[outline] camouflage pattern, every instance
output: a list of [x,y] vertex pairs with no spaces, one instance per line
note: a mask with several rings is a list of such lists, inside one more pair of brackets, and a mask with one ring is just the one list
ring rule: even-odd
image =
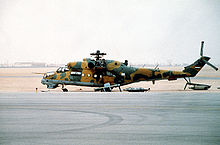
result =
[[110,83],[111,85],[118,84],[121,86],[141,81],[151,81],[167,79],[168,80],[176,80],[177,78],[194,77],[202,68],[206,64],[201,60],[204,59],[207,61],[211,58],[207,57],[204,57],[199,59],[192,64],[186,67],[183,71],[179,71],[161,70],[157,69],[139,68],[127,66],[127,62],[125,63],[117,61],[111,60],[107,60],[101,59],[95,60],[88,58],[85,59],[81,62],[71,62],[66,65],[66,67],[60,68],[57,71],[48,73],[45,74],[41,82],[49,88],[56,88],[59,84],[64,85],[78,85],[82,86],[101,87],[106,83]]

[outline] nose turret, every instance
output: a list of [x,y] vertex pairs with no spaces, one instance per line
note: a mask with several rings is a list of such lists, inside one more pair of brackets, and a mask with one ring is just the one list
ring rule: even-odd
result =
[[47,82],[44,78],[42,80],[41,78],[41,83],[44,85],[46,85],[46,81]]
[[42,84],[44,85],[48,84],[47,81],[48,83],[48,79],[54,78],[53,77],[55,74],[55,72],[48,72],[46,73],[45,73],[42,80],[41,81]]

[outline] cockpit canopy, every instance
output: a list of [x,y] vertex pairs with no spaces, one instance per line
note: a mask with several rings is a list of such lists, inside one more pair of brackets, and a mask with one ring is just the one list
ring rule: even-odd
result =
[[59,73],[63,73],[69,71],[69,68],[66,66],[62,67],[59,67],[56,72]]
[[43,78],[46,78],[55,74],[55,72],[48,72],[44,74]]

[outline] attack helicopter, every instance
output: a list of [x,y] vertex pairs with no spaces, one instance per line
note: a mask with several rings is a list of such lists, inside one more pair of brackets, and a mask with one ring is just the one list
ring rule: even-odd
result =
[[198,72],[202,69],[205,64],[209,65],[217,71],[219,69],[207,61],[209,61],[211,57],[203,56],[203,51],[204,41],[202,41],[201,44],[200,58],[190,65],[185,67],[182,71],[161,70],[157,68],[153,69],[145,68],[140,68],[128,66],[128,59],[123,62],[112,60],[106,60],[102,57],[106,55],[106,53],[101,53],[98,49],[95,53],[90,53],[91,56],[94,56],[94,59],[90,58],[86,58],[81,61],[74,62],[70,62],[64,67],[59,67],[56,71],[50,72],[45,73],[41,82],[43,85],[47,85],[47,88],[52,89],[62,86],[62,90],[66,92],[68,91],[65,87],[65,85],[74,85],[83,86],[96,87],[94,91],[112,91],[113,88],[118,87],[121,92],[120,86],[126,85],[137,82],[144,81],[153,81],[153,85],[157,80],[162,80],[166,79],[170,81],[175,80],[179,78],[184,78],[186,81],[185,90],[186,86],[192,84],[189,77],[195,77]]

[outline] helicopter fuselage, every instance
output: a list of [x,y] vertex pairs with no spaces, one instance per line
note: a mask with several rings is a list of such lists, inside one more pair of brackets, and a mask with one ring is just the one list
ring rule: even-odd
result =
[[102,53],[98,50],[94,53],[89,54],[93,56],[97,59],[94,59],[87,58],[82,61],[76,62],[72,62],[68,63],[65,67],[61,67],[56,70],[58,71],[45,73],[43,78],[41,81],[42,84],[47,85],[47,88],[55,88],[62,84],[63,91],[67,91],[67,89],[63,88],[65,84],[66,85],[74,85],[96,87],[105,87],[101,88],[95,90],[106,90],[106,89],[110,90],[115,87],[119,87],[121,91],[120,86],[126,85],[132,83],[143,81],[152,81],[154,85],[156,80],[161,80],[165,79],[170,80],[177,80],[177,78],[184,78],[187,82],[184,88],[185,89],[187,85],[191,83],[190,79],[187,81],[186,77],[191,78],[189,77],[195,77],[197,74],[204,66],[206,64],[210,66],[217,71],[219,69],[207,61],[209,61],[211,57],[203,56],[203,51],[204,41],[201,41],[201,47],[200,58],[190,65],[186,66],[183,71],[176,71],[155,69],[141,68],[134,67],[128,66],[128,61],[122,62],[117,61],[113,60],[106,60],[101,58],[107,53]]
[[125,63],[117,61],[111,60],[101,60],[97,61],[88,58],[80,62],[72,62],[68,63],[66,67],[57,68],[59,69],[54,72],[50,72],[45,74],[41,82],[44,84],[48,85],[49,88],[56,88],[59,84],[66,85],[75,85],[95,87],[102,87],[105,83],[109,83],[112,85],[116,84],[120,84],[120,86],[126,85],[132,83],[143,81],[152,81],[165,79],[172,80],[176,80],[177,78],[181,78],[186,77],[191,75],[189,73],[185,73],[181,71],[174,71],[154,69],[140,68],[133,67],[129,66]]

